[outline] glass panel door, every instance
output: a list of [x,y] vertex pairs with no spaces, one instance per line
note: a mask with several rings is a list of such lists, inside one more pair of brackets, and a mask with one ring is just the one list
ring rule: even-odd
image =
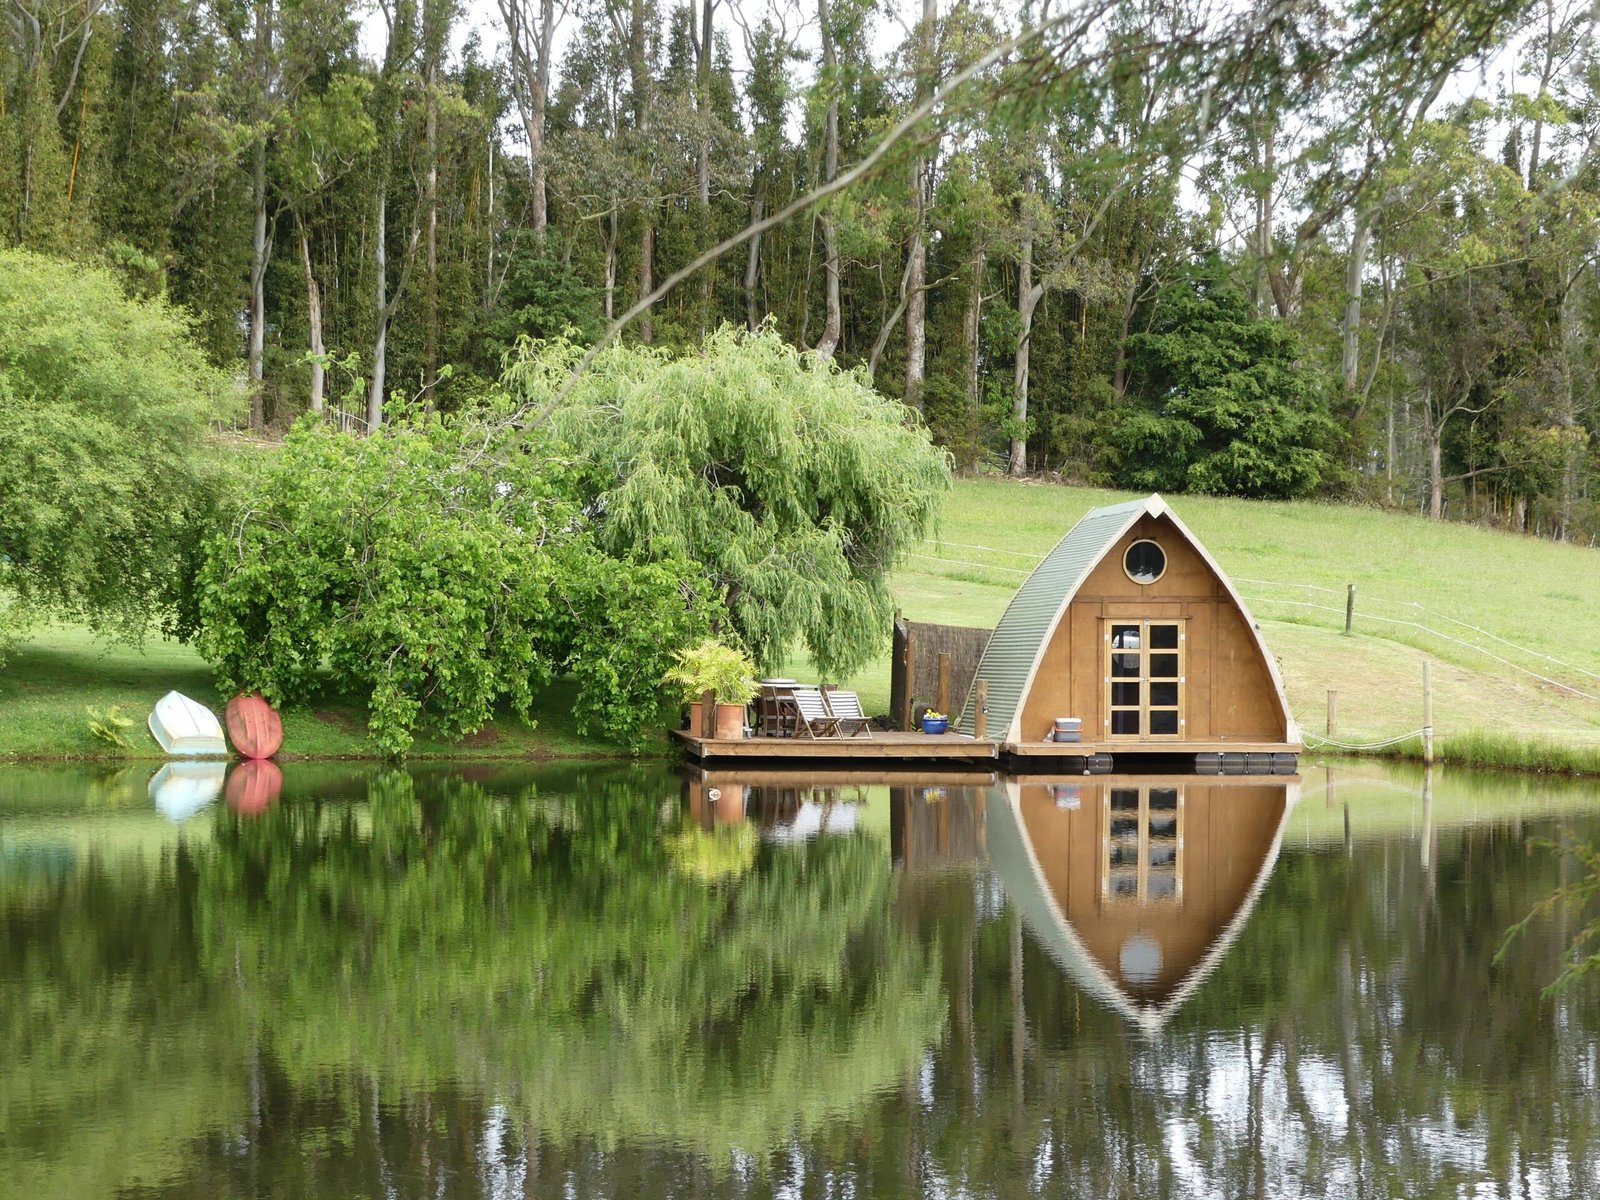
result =
[[1185,632],[1183,620],[1112,620],[1106,622],[1106,684],[1104,732],[1112,738],[1181,738],[1186,730],[1183,708]]

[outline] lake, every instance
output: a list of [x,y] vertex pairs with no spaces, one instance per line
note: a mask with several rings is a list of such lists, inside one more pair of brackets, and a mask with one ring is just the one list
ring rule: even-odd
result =
[[1600,1195],[1600,989],[1594,976],[1547,998],[1585,914],[1539,919],[1496,965],[1505,931],[1580,870],[1554,846],[1572,838],[1600,844],[1600,787],[1522,777],[1344,763],[1281,778],[907,779],[754,775],[693,779],[656,764],[381,766],[310,763],[209,773],[0,767],[0,1194],[32,1199],[97,1197],[1571,1197]]

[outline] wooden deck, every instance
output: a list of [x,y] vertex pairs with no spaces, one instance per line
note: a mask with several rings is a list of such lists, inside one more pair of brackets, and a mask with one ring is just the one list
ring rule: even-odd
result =
[[[932,736],[916,732],[874,731],[871,737],[782,738],[754,737],[739,739],[706,738],[680,729],[673,733],[702,768],[713,764],[726,769],[732,763],[759,763],[778,770],[815,763],[849,763],[864,770],[892,772],[898,769],[951,770],[976,767],[993,770],[1002,760],[1013,769],[1032,773],[1050,770],[1053,764],[1075,759],[1103,759],[1097,770],[1168,762],[1203,755],[1225,755],[1236,766],[1244,756],[1300,755],[1304,748],[1296,743],[1207,741],[1175,743],[1107,741],[998,743],[953,732]],[[1255,765],[1283,770],[1283,760],[1257,759]]]
[[873,731],[871,737],[786,738],[782,737],[755,737],[740,739],[705,738],[681,729],[672,733],[685,744],[690,755],[704,762],[734,759],[776,761],[818,761],[871,760],[911,764],[954,763],[991,763],[997,758],[998,744],[953,732],[934,736],[917,732]]

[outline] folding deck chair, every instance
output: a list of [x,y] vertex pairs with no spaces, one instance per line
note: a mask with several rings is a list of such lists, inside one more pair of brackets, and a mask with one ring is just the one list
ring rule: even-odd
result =
[[795,716],[795,727],[794,736],[805,736],[813,738],[837,736],[839,719],[830,712],[820,690],[812,686],[794,686],[786,700],[793,705]]
[[836,720],[836,730],[842,736],[851,737],[861,735],[872,738],[870,723],[863,710],[857,692],[835,688],[822,694],[830,712]]

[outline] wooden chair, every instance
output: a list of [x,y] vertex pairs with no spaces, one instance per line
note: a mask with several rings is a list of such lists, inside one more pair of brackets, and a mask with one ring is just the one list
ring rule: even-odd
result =
[[793,706],[795,722],[795,736],[803,735],[812,738],[837,736],[839,719],[830,713],[820,690],[812,686],[797,686],[792,688],[786,701]]
[[794,711],[791,701],[792,683],[763,682],[755,704],[759,731],[762,736],[775,737],[788,737],[794,735]]
[[872,735],[869,720],[863,710],[857,692],[835,688],[822,694],[831,714],[835,717],[837,731],[842,736],[850,737],[864,735],[870,739]]

